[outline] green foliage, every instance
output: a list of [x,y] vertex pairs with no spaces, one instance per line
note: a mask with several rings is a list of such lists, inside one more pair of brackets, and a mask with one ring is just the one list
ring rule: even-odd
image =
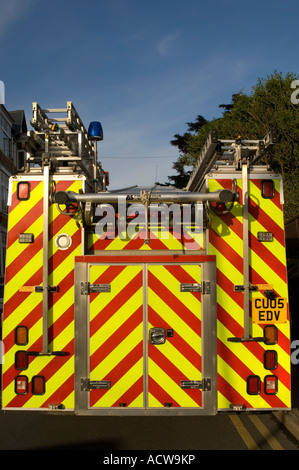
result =
[[195,164],[209,132],[213,128],[217,129],[219,139],[234,139],[240,135],[244,139],[262,139],[271,129],[276,128],[280,136],[280,140],[267,155],[263,163],[269,164],[273,170],[279,172],[284,177],[285,207],[285,219],[289,220],[299,214],[299,104],[291,103],[291,95],[294,90],[291,87],[291,83],[299,78],[292,73],[288,73],[283,77],[281,73],[275,72],[263,79],[259,78],[248,96],[241,91],[232,95],[231,103],[219,105],[223,110],[222,117],[208,121],[201,116],[197,116],[196,121],[188,124],[188,131],[184,135],[176,134],[175,139],[170,143],[179,149],[180,156],[173,166],[178,174],[168,178],[178,187],[185,187],[192,168]]

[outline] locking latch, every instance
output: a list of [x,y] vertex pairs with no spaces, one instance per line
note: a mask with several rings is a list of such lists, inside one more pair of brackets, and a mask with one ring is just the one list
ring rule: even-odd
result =
[[204,281],[200,284],[201,283],[184,283],[180,284],[180,291],[183,292],[200,292],[203,294],[210,294],[210,282],[208,281]]
[[84,295],[88,295],[91,293],[107,293],[111,292],[111,285],[109,284],[91,284],[88,282],[81,282],[81,294]]

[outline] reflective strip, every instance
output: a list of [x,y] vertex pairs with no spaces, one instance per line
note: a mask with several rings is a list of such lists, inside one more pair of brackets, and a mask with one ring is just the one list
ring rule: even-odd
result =
[[[242,337],[243,331],[243,294],[234,292],[234,285],[243,285],[242,220],[242,206],[236,202],[231,214],[221,216],[215,215],[211,210],[212,225],[209,234],[209,254],[215,254],[217,258],[218,348],[218,409],[228,409],[231,403],[242,403],[249,408],[284,408],[290,406],[290,333],[289,322],[277,325],[279,332],[279,340],[277,345],[270,347],[278,352],[278,369],[272,372],[279,377],[278,395],[273,396],[266,395],[263,390],[263,379],[268,373],[263,366],[263,355],[265,350],[270,349],[262,342],[233,343],[226,339],[233,337]],[[254,284],[269,284],[281,296],[287,298],[286,264],[283,228],[283,216],[279,193],[280,189],[279,181],[275,180],[275,199],[262,199],[260,189],[261,184],[260,180],[249,179],[249,242],[250,282]],[[249,374],[259,375],[262,383],[261,395],[256,396],[246,394],[246,379]],[[209,190],[212,191],[226,187],[231,188],[231,179],[223,179],[215,180],[208,180]],[[269,243],[257,241],[257,231],[272,231],[274,235],[274,241]],[[250,324],[250,334],[254,337],[263,337],[263,325]],[[238,190],[241,194],[242,181],[238,180]]]
[[167,403],[171,403],[173,407],[202,407],[202,392],[198,389],[181,389],[180,380],[201,380],[202,376],[201,369],[201,292],[180,292],[180,283],[201,282],[201,273],[200,266],[166,266],[148,266],[148,330],[153,327],[160,327],[173,330],[173,336],[167,337],[165,344],[161,345],[148,344],[148,355],[149,407],[163,407]]
[[100,250],[141,250],[145,251],[152,250],[200,250],[204,248],[203,243],[204,243],[203,232],[198,234],[189,234],[184,231],[183,239],[180,234],[174,234],[165,230],[163,231],[162,236],[160,231],[154,230],[149,230],[150,244],[145,244],[146,233],[141,231],[131,238],[122,239],[117,236],[110,239],[105,239],[104,236],[101,240],[95,235],[89,234],[88,241],[88,245],[89,249]]
[[[19,325],[27,325],[29,332],[29,344],[21,349],[32,351],[42,351],[42,294],[34,292],[30,293],[19,293],[19,287],[25,285],[42,285],[43,248],[42,243],[43,221],[43,182],[30,181],[31,191],[29,200],[20,202],[16,198],[16,183],[13,184],[12,204],[10,208],[8,228],[7,272],[7,283],[5,288],[3,332],[5,348],[5,362],[3,366],[3,407],[47,408],[49,403],[63,403],[65,408],[74,408],[74,255],[81,255],[81,232],[75,220],[61,214],[53,204],[49,209],[49,285],[58,285],[60,291],[49,294],[48,329],[49,351],[66,351],[68,356],[59,356],[29,357],[29,367],[25,372],[29,379],[29,393],[23,396],[16,396],[14,390],[14,378],[17,374],[14,365],[14,353],[18,347],[14,345],[14,329]],[[35,375],[43,375],[46,381],[46,393],[40,396],[33,396],[31,392],[31,378]],[[72,237],[72,244],[69,250],[63,251],[56,249],[55,238],[60,232],[67,233]],[[82,187],[82,181],[57,181],[56,190],[68,190],[78,192]],[[17,239],[19,231],[34,233],[34,244],[19,244]]]
[[111,386],[110,390],[90,390],[90,407],[119,407],[121,403],[127,406],[143,407],[143,305],[142,266],[90,266],[90,283],[97,283],[110,284],[112,290],[108,293],[90,294],[90,380],[111,380]]

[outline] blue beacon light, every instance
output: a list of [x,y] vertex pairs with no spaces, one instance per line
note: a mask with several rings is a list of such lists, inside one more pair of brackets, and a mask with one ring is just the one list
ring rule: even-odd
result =
[[88,133],[88,138],[91,140],[103,140],[103,129],[101,123],[97,121],[94,121],[89,124]]

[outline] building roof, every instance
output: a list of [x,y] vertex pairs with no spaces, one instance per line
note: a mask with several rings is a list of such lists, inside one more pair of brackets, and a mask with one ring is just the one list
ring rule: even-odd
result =
[[14,133],[19,135],[27,132],[27,125],[24,110],[17,110],[13,111],[9,111],[9,113],[13,121],[12,129]]

